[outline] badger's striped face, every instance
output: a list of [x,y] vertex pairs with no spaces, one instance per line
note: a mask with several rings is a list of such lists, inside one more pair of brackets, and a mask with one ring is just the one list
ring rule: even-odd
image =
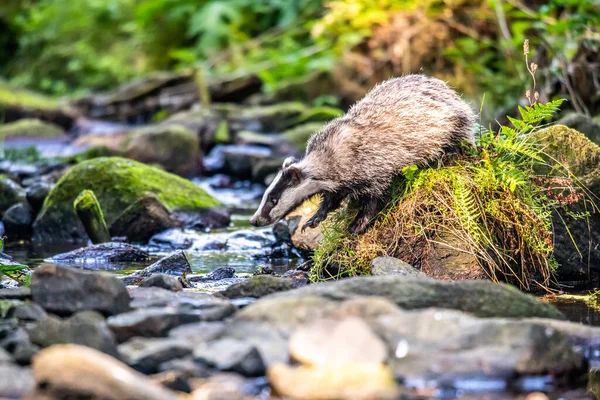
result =
[[273,223],[283,218],[301,204],[307,197],[304,197],[304,189],[306,181],[300,169],[286,160],[281,171],[277,175],[263,196],[261,203],[253,217],[250,219],[250,223],[255,226],[265,226]]

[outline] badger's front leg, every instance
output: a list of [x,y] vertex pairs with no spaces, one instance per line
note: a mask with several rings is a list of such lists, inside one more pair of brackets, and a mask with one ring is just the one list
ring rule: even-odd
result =
[[357,234],[364,233],[369,226],[371,222],[379,212],[381,209],[381,203],[378,198],[367,196],[358,198],[359,210],[354,220],[350,225],[348,229],[350,233]]
[[311,218],[304,224],[302,228],[302,233],[307,227],[313,228],[317,227],[319,223],[325,220],[329,212],[330,212],[340,207],[341,203],[345,196],[339,193],[324,192],[321,196],[322,196],[321,202],[319,208]]

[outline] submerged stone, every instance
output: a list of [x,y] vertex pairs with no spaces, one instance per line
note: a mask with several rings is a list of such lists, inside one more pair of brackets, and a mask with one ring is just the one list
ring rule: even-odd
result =
[[157,273],[166,274],[177,277],[185,277],[185,275],[192,272],[188,259],[183,251],[177,251],[168,256],[164,257],[151,265],[143,269],[122,277],[123,282],[128,285],[134,285],[142,283],[144,280],[152,275]]
[[99,264],[106,263],[129,262],[136,262],[148,260],[149,256],[147,252],[127,243],[111,242],[93,245],[68,252],[56,255],[47,260],[51,262],[70,263]]
[[111,225],[125,209],[147,193],[153,193],[170,212],[177,211],[198,212],[220,206],[219,202],[193,183],[177,176],[158,169],[134,161],[116,157],[102,157],[80,163],[67,172],[59,181],[50,193],[34,224],[34,239],[43,242],[69,242],[85,240],[87,236],[72,207],[74,199],[82,190],[86,189],[94,191],[102,208],[107,224]]

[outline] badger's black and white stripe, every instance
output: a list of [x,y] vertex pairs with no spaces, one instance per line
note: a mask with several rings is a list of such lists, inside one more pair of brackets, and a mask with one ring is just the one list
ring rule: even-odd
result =
[[437,159],[446,151],[456,149],[461,142],[473,143],[476,118],[472,109],[445,83],[437,79],[421,75],[409,75],[388,80],[375,87],[344,116],[333,120],[309,139],[305,157],[299,161],[288,159],[284,162],[282,169],[265,193],[260,206],[250,221],[253,225],[262,226],[273,223],[282,218],[314,194],[322,193],[322,202],[319,209],[306,226],[315,226],[327,216],[328,212],[338,207],[344,198],[350,196],[359,202],[360,210],[349,230],[362,233],[380,209],[382,198],[387,194],[393,176],[399,174],[404,167],[414,164],[425,164]]

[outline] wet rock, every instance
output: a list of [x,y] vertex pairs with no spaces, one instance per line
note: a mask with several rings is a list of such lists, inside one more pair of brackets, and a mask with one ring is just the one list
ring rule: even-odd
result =
[[26,198],[28,203],[29,203],[36,214],[40,211],[43,205],[44,201],[50,192],[53,186],[52,184],[43,181],[39,181],[26,188]]
[[215,368],[221,371],[227,371],[236,372],[244,376],[251,377],[261,376],[265,374],[266,369],[260,354],[254,346],[241,340],[227,339],[213,341],[208,344],[201,345],[194,350],[194,360]]
[[270,133],[283,131],[295,123],[302,114],[307,111],[307,107],[301,103],[297,102],[284,102],[273,105],[252,107],[229,105],[222,106],[221,109],[227,109],[228,113],[228,123],[231,131],[235,132],[244,131],[265,132]]
[[224,279],[233,278],[235,275],[235,269],[231,267],[220,267],[215,270],[205,275],[201,276],[197,276],[189,279],[191,280],[189,281],[196,282],[211,281],[215,281]]
[[204,308],[193,308],[189,306],[169,307],[154,307],[137,310],[111,317],[108,320],[109,325],[115,334],[120,343],[134,336],[151,337],[164,337],[172,329],[178,326],[195,322],[206,321],[216,321],[221,320],[232,314],[235,310],[234,306],[227,302],[217,300],[212,303],[206,302]]
[[56,345],[40,352],[33,360],[33,375],[38,385],[34,394],[26,400],[32,400],[38,398],[74,398],[148,400],[175,400],[179,398],[177,394],[154,382],[150,379],[128,367],[114,358],[93,349],[77,345]]
[[283,364],[276,364],[268,369],[268,377],[275,395],[286,398],[313,400],[320,399],[342,399],[346,400],[355,399],[398,399],[398,388],[391,371],[387,366],[374,364],[349,364],[321,366],[309,366],[293,367]]
[[193,356],[189,356],[183,358],[175,359],[162,363],[159,367],[159,371],[164,372],[169,372],[174,371],[188,378],[206,378],[215,374],[215,370],[200,363],[193,360]]
[[46,310],[59,315],[69,315],[79,311],[97,311],[106,315],[118,314],[129,310],[130,297],[124,284],[112,274],[103,272],[89,272],[71,268],[49,265],[45,265],[38,268],[32,275],[31,284],[32,299]]
[[[252,177],[253,166],[261,160],[272,158],[272,153],[270,149],[261,146],[249,145],[231,145],[225,147],[222,152],[223,156],[223,163],[224,163],[222,172],[242,179],[248,179]],[[281,165],[282,160],[278,160],[277,164]]]
[[273,297],[298,297],[316,295],[338,300],[346,299],[357,296],[378,296],[388,298],[399,306],[405,309],[417,309],[431,307],[440,307],[459,310],[472,313],[480,317],[509,317],[513,318],[528,317],[539,317],[559,319],[565,318],[554,306],[543,302],[534,296],[525,294],[512,286],[501,284],[496,284],[489,281],[461,281],[449,282],[399,276],[355,277],[335,282],[329,282],[317,285],[311,285],[291,291],[274,294]]
[[259,298],[274,293],[294,289],[294,284],[292,279],[275,277],[266,275],[254,276],[240,283],[232,285],[220,293],[224,296],[231,299],[236,298],[243,298],[250,297]]
[[2,220],[8,235],[19,237],[26,237],[31,234],[33,221],[33,212],[30,206],[26,203],[21,202],[13,205],[5,211]]
[[143,196],[149,193],[156,195],[169,211],[183,211],[198,212],[220,206],[219,202],[193,183],[177,176],[155,168],[134,161],[116,157],[101,157],[80,163],[68,171],[50,193],[34,224],[34,239],[43,242],[76,242],[85,240],[87,236],[74,211],[72,205],[75,198],[82,190],[88,189],[94,192],[102,208],[106,222],[110,226],[125,209]]
[[173,219],[172,219],[168,210],[155,195],[151,194],[142,197],[123,211],[111,225],[109,229],[112,236],[125,237],[131,242],[146,243],[154,235],[169,229],[177,227],[179,224]]
[[161,259],[142,270],[130,274],[122,278],[123,282],[128,285],[133,285],[140,284],[143,280],[152,275],[158,273],[166,274],[177,277],[185,277],[185,275],[192,272],[191,267],[184,252],[178,251]]
[[35,387],[35,382],[29,368],[24,368],[8,363],[0,363],[0,398],[5,399],[21,399],[31,394]]
[[18,203],[24,202],[26,197],[24,189],[19,186],[16,182],[4,175],[0,175],[0,215],[2,214],[12,206]]
[[42,347],[48,347],[55,344],[77,344],[86,346],[103,352],[113,356],[117,356],[117,346],[114,337],[102,315],[96,312],[88,311],[75,313],[72,317],[64,320],[53,316],[48,316],[40,320],[34,325],[27,329],[30,339],[33,343]]
[[90,246],[74,250],[70,252],[59,254],[48,259],[49,262],[88,264],[92,265],[97,264],[123,262],[135,262],[148,260],[149,256],[147,252],[127,243],[110,242]]
[[155,235],[149,240],[149,245],[157,247],[161,249],[174,250],[181,250],[190,248],[194,244],[194,240],[197,235],[194,233],[187,233],[180,229],[171,229]]
[[23,303],[12,305],[7,311],[5,317],[6,319],[14,318],[18,321],[23,322],[27,322],[38,321],[46,318],[47,314],[43,308],[37,304],[32,302]]
[[181,125],[171,124],[164,124],[135,129],[127,135],[125,148],[122,153],[128,158],[148,164],[157,164],[161,166],[167,171],[182,176],[189,176],[195,174],[199,171],[200,159],[200,143],[198,135]]
[[177,277],[161,273],[157,273],[152,275],[141,282],[140,287],[157,287],[165,289],[172,291],[179,291],[183,290],[183,286]]
[[315,250],[323,239],[323,236],[320,229],[320,225],[315,228],[308,227],[303,231],[301,229],[307,221],[311,218],[318,208],[319,204],[318,198],[314,197],[305,202],[291,213],[286,216],[285,220],[287,223],[292,244],[297,248],[302,250],[309,251]]
[[158,372],[160,364],[171,360],[184,357],[192,353],[193,349],[191,344],[176,339],[170,338],[152,339],[135,337],[120,345],[118,349],[123,361],[132,368],[145,374],[152,374]]
[[172,213],[172,218],[180,224],[180,225],[190,229],[200,230],[227,227],[230,223],[231,219],[228,211],[224,209],[214,208],[213,209],[209,209],[192,212],[176,212]]
[[392,257],[377,257],[372,261],[371,268],[371,275],[375,276],[382,275],[396,275],[428,279],[426,274],[415,268],[409,264],[399,259]]

